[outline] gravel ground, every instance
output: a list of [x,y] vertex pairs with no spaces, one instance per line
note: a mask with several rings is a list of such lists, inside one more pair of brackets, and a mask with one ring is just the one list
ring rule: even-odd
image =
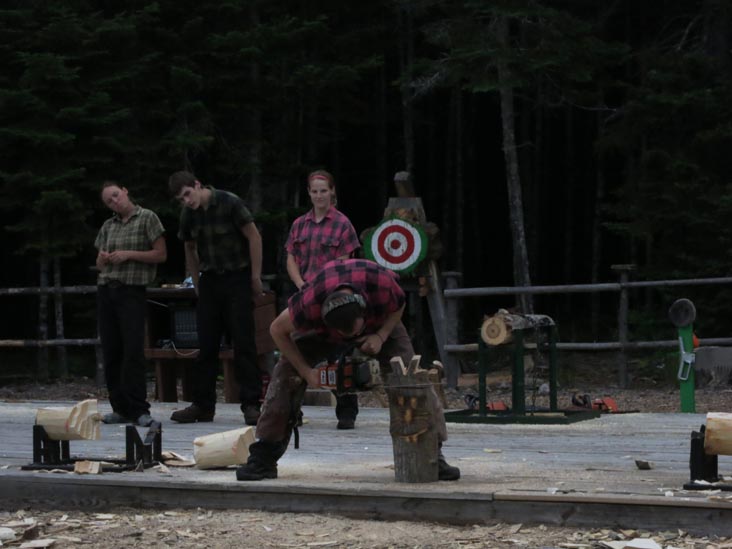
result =
[[36,542],[25,547],[49,547],[40,543],[44,540],[53,541],[52,547],[88,547],[111,548],[136,547],[159,548],[241,548],[284,547],[307,548],[320,547],[353,548],[497,548],[507,547],[532,548],[600,548],[649,547],[696,549],[719,549],[732,547],[730,538],[691,537],[682,530],[659,532],[599,529],[579,531],[571,528],[539,526],[526,527],[519,524],[498,524],[487,526],[448,526],[440,524],[398,521],[390,523],[313,514],[276,514],[253,511],[218,511],[202,510],[153,512],[137,509],[121,508],[109,513],[95,513],[23,510],[0,513],[0,533],[7,527],[15,536],[15,541],[3,541],[7,547],[23,547],[23,543]]

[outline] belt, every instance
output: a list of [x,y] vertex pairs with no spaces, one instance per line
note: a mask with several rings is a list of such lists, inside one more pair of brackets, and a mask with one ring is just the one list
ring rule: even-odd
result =
[[108,280],[106,286],[109,288],[118,288],[124,286],[125,284],[118,280]]

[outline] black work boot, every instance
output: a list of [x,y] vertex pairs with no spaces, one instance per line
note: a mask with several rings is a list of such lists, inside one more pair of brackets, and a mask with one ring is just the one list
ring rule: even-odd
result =
[[196,404],[192,404],[186,408],[181,410],[177,410],[173,412],[170,419],[179,423],[210,422],[212,422],[215,414],[214,410],[206,410],[200,407]]
[[281,452],[281,443],[271,443],[263,441],[257,441],[250,445],[250,454],[248,458],[247,463],[238,467],[236,473],[237,480],[242,481],[257,481],[265,479],[276,479],[278,475],[277,470],[277,461],[283,452]]
[[460,471],[458,467],[452,466],[447,463],[444,456],[440,450],[438,457],[438,480],[448,481],[452,481],[460,479]]

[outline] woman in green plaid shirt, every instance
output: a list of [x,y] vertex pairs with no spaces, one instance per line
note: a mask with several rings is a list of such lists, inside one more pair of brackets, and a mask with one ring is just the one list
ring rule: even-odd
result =
[[98,273],[97,311],[107,387],[113,412],[104,416],[104,423],[134,423],[141,426],[149,426],[153,420],[149,413],[145,377],[144,339],[146,288],[156,278],[156,264],[164,262],[167,257],[163,226],[155,213],[131,202],[127,189],[114,182],[104,182],[101,194],[102,201],[114,213],[100,229],[95,241],[98,252],[96,263]]

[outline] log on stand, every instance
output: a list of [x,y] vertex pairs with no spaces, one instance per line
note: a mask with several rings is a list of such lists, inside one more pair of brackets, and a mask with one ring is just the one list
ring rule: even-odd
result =
[[515,330],[525,330],[555,325],[551,317],[544,315],[528,315],[514,314],[510,313],[504,309],[500,309],[495,315],[486,318],[481,326],[480,332],[482,340],[489,345],[498,345],[510,343],[512,340],[512,332]]
[[405,369],[401,359],[397,356],[391,360],[393,373],[389,377],[389,384],[385,387],[389,398],[390,420],[390,432],[392,437],[395,465],[395,478],[397,482],[414,483],[434,482],[438,480],[438,442],[437,419],[434,412],[435,408],[433,400],[435,396],[428,372],[417,368],[421,357],[417,355],[411,361],[408,369]]

